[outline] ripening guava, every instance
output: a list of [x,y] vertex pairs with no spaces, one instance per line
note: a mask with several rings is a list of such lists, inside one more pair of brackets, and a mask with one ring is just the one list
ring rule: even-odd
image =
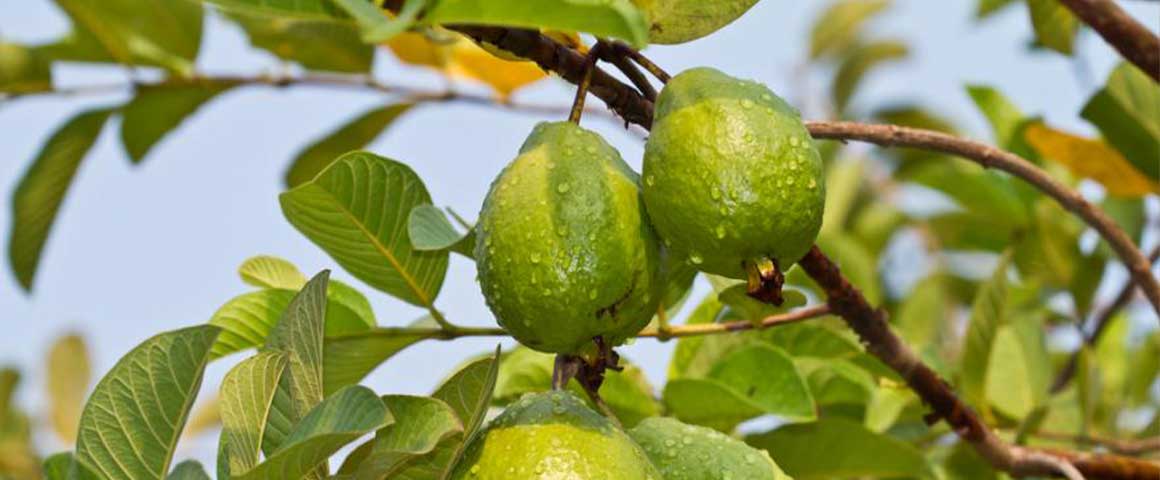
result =
[[688,425],[672,418],[655,417],[646,419],[629,431],[629,435],[642,447],[664,480],[696,480],[726,478],[737,480],[791,480],[773,461],[767,452],[752,447],[741,441],[710,428]]
[[751,8],[759,0],[633,0],[648,18],[650,26],[649,39],[651,43],[664,44],[678,44],[694,40],[708,35],[731,23]]
[[747,279],[747,266],[772,261],[785,270],[805,255],[817,237],[822,221],[825,194],[821,158],[797,111],[763,85],[750,81],[739,80],[711,68],[693,68],[674,77],[664,88],[657,101],[653,129],[645,147],[643,193],[648,213],[664,244],[699,270],[732,278]]
[[597,480],[662,480],[661,476],[637,444],[606,418],[587,408],[579,398],[570,392],[554,391],[526,395],[493,420],[470,444],[451,476],[452,480]]
[[637,174],[626,165],[616,150],[596,134],[569,122],[540,123],[524,143],[519,154],[494,181],[479,216],[475,254],[482,291],[499,324],[524,345],[543,352],[570,354],[592,353],[593,337],[602,337],[608,345],[618,345],[644,327],[656,311],[663,290],[659,242],[644,213]]

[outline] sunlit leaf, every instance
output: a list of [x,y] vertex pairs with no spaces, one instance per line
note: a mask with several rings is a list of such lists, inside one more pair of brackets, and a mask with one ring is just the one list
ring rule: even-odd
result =
[[127,152],[134,163],[140,163],[156,144],[205,104],[220,94],[238,85],[234,82],[219,82],[200,84],[195,80],[187,84],[143,87],[138,88],[133,99],[122,108],[121,138]]
[[0,41],[0,92],[9,93],[24,93],[48,90],[52,88],[51,62],[40,52],[21,45]]
[[669,414],[687,423],[705,426],[730,433],[741,422],[759,416],[764,413],[762,409],[731,388],[716,380],[699,378],[679,378],[671,380],[665,385],[662,397]]
[[445,403],[435,398],[397,395],[388,395],[382,399],[396,419],[394,423],[378,431],[367,457],[358,465],[356,478],[395,478],[396,474],[405,470],[420,457],[432,452],[444,441],[454,435],[463,433],[463,426],[453,410]]
[[450,60],[445,67],[447,72],[454,76],[479,81],[491,87],[500,99],[504,99],[517,89],[529,85],[547,77],[547,73],[533,62],[505,60],[487,51],[478,45],[465,39],[461,39],[447,47]]
[[374,329],[365,332],[333,337],[326,340],[324,352],[324,392],[329,393],[335,391],[344,386],[356,384],[372,371],[395,354],[420,341],[434,337],[435,333],[419,333],[401,332],[397,329]]
[[810,37],[810,58],[814,59],[832,55],[840,55],[856,41],[863,25],[877,14],[886,9],[890,4],[890,0],[845,0],[834,3],[817,18],[814,22]]
[[329,254],[352,275],[380,290],[412,304],[431,307],[438,293],[448,266],[448,252],[421,252],[413,249],[405,229],[409,213],[416,205],[433,203],[425,187],[413,170],[401,163],[365,152],[353,152],[338,159],[316,178],[280,195],[283,212],[292,224]]
[[312,143],[296,155],[285,175],[285,181],[288,187],[296,187],[313,179],[339,157],[348,152],[362,148],[369,144],[396,120],[400,116],[411,108],[414,104],[402,103],[372,109],[354,118]]
[[977,107],[986,117],[994,135],[995,144],[1001,147],[1009,147],[1016,138],[1016,132],[1025,117],[1022,111],[995,88],[982,85],[968,85],[966,89],[968,94]]
[[1006,311],[1007,297],[1007,270],[1011,259],[1008,252],[999,263],[989,281],[981,286],[972,305],[970,319],[964,341],[961,365],[961,388],[967,400],[973,405],[984,406],[987,398],[986,386],[986,376],[989,368],[994,339],[1001,327],[1010,322]]
[[863,78],[873,69],[884,63],[903,59],[908,56],[909,50],[906,44],[897,40],[877,40],[853,47],[843,59],[835,75],[831,90],[834,103],[839,112],[845,111],[849,101],[855,93]]
[[1160,152],[1160,86],[1132,64],[1124,62],[1117,66],[1110,75],[1105,86],[1090,99],[1081,111],[1081,116],[1096,126],[1111,145],[1117,149],[1138,169],[1153,181],[1160,180],[1160,166],[1156,152]]
[[31,290],[45,244],[57,215],[81,162],[96,140],[113,109],[97,109],[82,113],[70,119],[47,140],[30,166],[23,175],[12,197],[12,223],[8,247],[9,261],[18,282],[26,291]]
[[1058,0],[1026,0],[1030,17],[1038,42],[1044,46],[1066,55],[1071,55],[1075,39],[1080,23],[1073,13]]
[[277,257],[265,255],[259,255],[247,259],[239,267],[238,272],[243,281],[253,286],[279,289],[298,290],[306,283],[307,279],[295,265],[288,261]]
[[[351,73],[364,73],[370,70],[373,59],[373,46],[363,43],[359,37],[357,28],[352,24],[324,20],[295,18],[291,16],[278,15],[274,17],[238,12],[227,16],[240,25],[246,33],[252,46],[266,51],[285,61],[294,62],[307,69]],[[214,3],[243,2],[249,0],[222,0]],[[304,6],[310,4],[309,0],[294,3]],[[330,1],[324,1],[323,6],[330,6]]]
[[588,33],[598,37],[611,37],[623,40],[637,47],[644,47],[648,41],[648,25],[644,14],[629,0],[611,0],[595,2],[590,0],[543,0],[535,3],[500,0],[442,0],[430,6],[423,16],[424,22],[431,24],[452,24],[497,25],[530,28],[544,28]]
[[913,446],[890,436],[874,433],[859,424],[841,418],[830,418],[811,423],[788,425],[767,433],[746,437],[746,442],[756,447],[767,450],[771,456],[786,473],[799,480],[838,478],[856,478],[863,477],[886,478],[896,477],[919,478],[927,476],[927,464],[921,453]]
[[57,4],[72,18],[76,29],[84,31],[84,36],[91,38],[113,59],[120,63],[158,65],[182,74],[190,74],[200,48],[204,13],[200,2],[151,0],[56,0]]
[[999,327],[994,338],[988,365],[997,367],[987,369],[985,381],[985,391],[991,404],[999,412],[1013,419],[1021,419],[1027,417],[1032,411],[1046,402],[1049,377],[1051,371],[1042,332],[1036,322],[1030,319],[1027,319]]
[[222,422],[221,443],[222,455],[217,461],[227,463],[230,475],[238,475],[256,466],[260,460],[262,440],[267,423],[267,419],[276,389],[287,363],[287,356],[280,352],[263,352],[241,362],[228,372],[222,381],[220,389]]
[[976,17],[980,19],[985,18],[999,11],[1014,2],[1016,0],[978,0],[976,11]]
[[1038,151],[1041,156],[1062,164],[1078,177],[1093,179],[1105,186],[1109,194],[1119,196],[1137,197],[1160,192],[1160,182],[1149,179],[1116,150],[1102,141],[1078,136],[1046,126],[1040,121],[1028,126],[1024,133],[1027,142]]
[[81,412],[91,383],[91,369],[88,351],[83,338],[76,334],[69,334],[56,339],[49,351],[46,368],[51,420],[51,424],[59,439],[67,443],[75,443]]
[[221,10],[232,13],[243,13],[252,15],[294,19],[326,20],[330,21],[347,18],[341,9],[328,0],[203,0]]
[[201,384],[203,370],[210,357],[210,348],[220,328],[209,325],[203,325],[160,334],[142,343],[123,357],[96,386],[81,416],[75,458],[100,478],[111,479],[131,478],[146,479],[164,479],[193,400]]

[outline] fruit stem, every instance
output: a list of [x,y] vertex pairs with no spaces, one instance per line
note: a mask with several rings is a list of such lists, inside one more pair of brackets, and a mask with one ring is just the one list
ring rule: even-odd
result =
[[667,72],[640,52],[628,45],[621,42],[611,42],[611,48],[616,54],[626,56],[648,71],[662,83],[667,83],[672,77]]
[[764,256],[755,260],[748,260],[743,263],[747,273],[747,294],[754,299],[777,306],[781,305],[784,301],[782,293],[782,287],[784,283],[784,277],[776,260]]
[[580,83],[578,84],[576,94],[568,120],[575,124],[579,124],[584,108],[585,100],[590,86],[595,65],[603,50],[607,44],[598,40],[596,44],[590,49],[586,56],[583,68],[584,74]]
[[552,377],[552,389],[558,391],[565,389],[568,383],[579,373],[584,362],[580,357],[564,354],[558,354],[555,359]]

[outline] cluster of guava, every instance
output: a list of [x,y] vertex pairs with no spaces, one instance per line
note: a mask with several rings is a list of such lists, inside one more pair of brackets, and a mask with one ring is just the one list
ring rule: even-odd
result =
[[[568,122],[538,124],[513,160],[492,184],[479,217],[475,254],[482,291],[499,324],[524,345],[544,352],[586,357],[596,353],[597,338],[605,345],[619,345],[645,327],[657,311],[672,262],[685,262],[701,271],[738,279],[747,278],[747,266],[764,261],[790,267],[808,251],[820,230],[824,199],[821,159],[797,111],[762,84],[736,79],[711,68],[696,68],[673,77],[658,97],[652,131],[645,148],[643,178],[631,169],[613,147],[595,133]],[[567,393],[557,392],[524,398],[497,418],[474,443],[456,478],[502,479],[583,478],[653,479],[720,478],[720,472],[738,472],[730,478],[773,478],[765,455],[721,434],[663,419],[648,420],[626,434]],[[688,451],[731,451],[707,463]],[[750,466],[766,475],[744,473]]]

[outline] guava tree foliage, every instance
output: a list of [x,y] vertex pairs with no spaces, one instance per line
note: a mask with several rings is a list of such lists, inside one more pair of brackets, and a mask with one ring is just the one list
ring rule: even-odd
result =
[[[71,34],[47,45],[0,44],[0,89],[9,99],[48,94],[103,94],[105,87],[56,88],[50,67],[56,62],[84,62],[160,72],[156,80],[134,81],[129,102],[79,113],[51,134],[14,191],[8,261],[20,284],[31,290],[44,245],[73,177],[104,126],[117,116],[125,151],[137,163],[191,114],[223,93],[251,88],[317,85],[381,91],[387,101],[303,148],[289,165],[279,202],[286,219],[362,286],[331,280],[327,271],[306,275],[288,260],[258,254],[237,269],[245,285],[204,324],[153,335],[126,355],[91,388],[85,343],[76,335],[60,339],[47,360],[51,430],[76,448],[39,459],[31,440],[30,417],[10,400],[20,375],[0,370],[0,476],[15,478],[210,478],[200,462],[176,458],[181,437],[219,428],[216,478],[591,479],[971,478],[975,477],[1159,478],[1160,286],[1140,245],[1148,230],[1146,198],[1160,192],[1160,48],[1155,35],[1107,0],[979,1],[979,20],[1012,3],[1025,3],[1038,47],[1069,56],[1076,36],[1087,24],[1125,57],[1078,114],[1102,134],[1094,139],[1059,130],[986,84],[964,87],[993,130],[990,144],[961,138],[956,123],[919,105],[853,102],[862,79],[880,65],[909,55],[906,43],[862,30],[890,4],[882,0],[834,2],[811,30],[807,68],[833,74],[823,120],[803,121],[795,108],[764,86],[707,67],[671,74],[640,51],[649,44],[679,44],[709,35],[744,14],[756,0],[543,0],[531,3],[500,0],[208,0],[213,12],[241,25],[253,45],[299,67],[286,74],[208,76],[195,70],[205,7],[189,1],[56,0],[73,22]],[[442,209],[407,163],[361,150],[415,103],[472,102],[525,110],[546,117],[493,184],[476,222]],[[450,374],[429,397],[374,392],[359,382],[394,355],[419,343],[480,336],[516,338],[521,347],[482,353]],[[475,261],[496,327],[466,327],[436,307],[452,254]],[[496,97],[400,87],[377,80],[369,66],[380,44],[403,62],[491,85]],[[613,146],[580,125],[604,114],[584,107],[589,94],[603,100],[618,120],[650,131],[641,173],[633,172]],[[676,342],[665,382],[656,386],[613,348],[636,338]],[[507,101],[512,92],[550,73],[578,85],[572,108],[546,108]],[[365,296],[370,289],[420,307],[429,313],[408,325],[381,325]],[[221,382],[213,406],[193,408],[208,362],[241,357]],[[915,185],[942,195],[955,209],[910,209],[895,193]],[[929,263],[918,281],[900,281],[891,264],[902,258]],[[1077,330],[1084,340],[1077,349],[1059,349],[1048,338]],[[714,289],[705,298],[687,298],[698,276]],[[1077,194],[1080,181],[1099,185],[1102,195]],[[902,148],[865,151],[848,140]],[[988,259],[989,275],[963,259]]]

